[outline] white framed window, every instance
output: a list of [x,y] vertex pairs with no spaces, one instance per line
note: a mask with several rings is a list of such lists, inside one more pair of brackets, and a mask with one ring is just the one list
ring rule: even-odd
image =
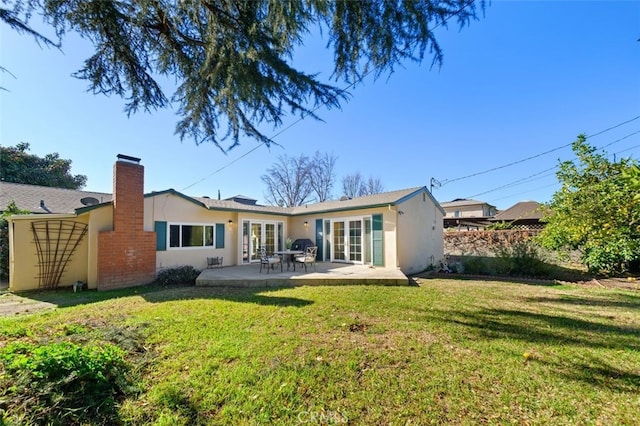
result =
[[215,230],[216,226],[213,224],[188,224],[170,223],[168,226],[168,247],[171,249],[186,248],[213,247],[215,240]]

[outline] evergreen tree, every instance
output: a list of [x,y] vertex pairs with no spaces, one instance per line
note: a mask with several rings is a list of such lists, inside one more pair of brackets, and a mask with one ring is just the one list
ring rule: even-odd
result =
[[58,153],[48,154],[42,158],[28,153],[29,147],[29,143],[20,143],[13,147],[0,147],[0,181],[72,189],[79,189],[83,188],[88,178],[84,175],[71,175],[70,170],[72,161],[60,158]]
[[[268,145],[273,142],[258,129],[261,124],[280,125],[285,114],[316,117],[318,107],[336,108],[348,94],[335,86],[319,80],[316,74],[304,72],[292,64],[293,54],[311,34],[320,33],[327,37],[327,47],[333,51],[334,62],[332,80],[357,84],[363,76],[373,73],[376,77],[393,71],[395,66],[407,60],[422,62],[427,51],[434,64],[441,64],[443,55],[434,33],[435,28],[445,27],[452,19],[460,28],[476,18],[478,8],[474,0],[407,0],[403,1],[301,0],[180,0],[4,0],[0,5],[0,19],[16,30],[32,34],[40,43],[50,41],[29,27],[29,17],[37,13],[53,26],[60,41],[66,32],[72,31],[93,42],[95,52],[74,76],[87,80],[95,93],[116,94],[126,99],[126,112],[149,111],[174,105],[180,118],[175,131],[181,138],[192,137],[197,143],[212,142],[225,151],[237,145],[244,134]],[[177,90],[168,96],[158,82],[158,76],[169,76],[177,81]]]

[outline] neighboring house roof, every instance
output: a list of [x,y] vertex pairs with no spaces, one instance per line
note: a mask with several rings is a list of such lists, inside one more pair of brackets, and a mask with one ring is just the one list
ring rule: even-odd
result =
[[484,205],[493,206],[483,201],[476,200],[470,199],[457,199],[448,202],[444,202],[440,203],[442,207],[446,209],[449,208],[465,206],[480,205]]
[[244,204],[255,205],[257,202],[257,200],[251,197],[246,196],[239,194],[225,199],[223,200],[228,201],[235,201]]
[[107,193],[84,191],[24,184],[4,182],[0,182],[0,211],[4,211],[9,203],[13,200],[18,208],[22,210],[27,210],[33,213],[74,213],[76,209],[91,205],[91,203],[102,203],[112,201],[112,195]]
[[517,203],[509,208],[498,213],[492,220],[497,221],[506,221],[529,220],[538,220],[545,216],[545,206],[535,201],[523,201]]

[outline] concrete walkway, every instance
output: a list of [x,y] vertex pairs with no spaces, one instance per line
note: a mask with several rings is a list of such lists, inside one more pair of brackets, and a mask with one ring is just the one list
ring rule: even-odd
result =
[[371,267],[372,266],[322,262],[318,262],[315,269],[309,265],[306,273],[302,265],[296,266],[296,271],[287,270],[286,262],[281,273],[279,265],[268,273],[264,267],[260,274],[260,265],[256,264],[207,269],[203,270],[195,282],[197,286],[263,287],[301,286],[309,285],[409,285],[409,279],[398,269]]

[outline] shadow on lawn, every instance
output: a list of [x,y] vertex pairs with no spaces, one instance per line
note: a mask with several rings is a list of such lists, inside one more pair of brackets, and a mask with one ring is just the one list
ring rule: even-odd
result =
[[534,361],[551,367],[555,373],[569,380],[584,382],[587,386],[596,386],[620,392],[626,392],[637,393],[640,388],[640,375],[634,371],[624,371],[600,359],[593,357],[578,356],[568,360],[549,361],[544,359],[538,359]]
[[263,288],[246,287],[242,288],[207,287],[183,286],[167,286],[156,284],[150,284],[142,286],[119,290],[103,291],[92,290],[75,293],[68,289],[63,289],[22,293],[21,297],[53,304],[60,308],[94,303],[102,301],[134,296],[139,296],[151,303],[158,303],[167,301],[205,299],[218,299],[236,302],[287,307],[301,307],[309,305],[314,302],[303,299],[268,295],[281,289],[277,287]]
[[[567,379],[617,391],[637,392],[640,387],[640,375],[635,368],[623,369],[610,364],[606,360],[592,355],[591,350],[605,349],[623,352],[640,351],[640,327],[618,325],[567,317],[563,316],[504,309],[484,309],[476,312],[454,311],[439,311],[439,316],[433,316],[432,320],[451,323],[463,327],[467,332],[458,333],[462,336],[474,334],[482,339],[493,340],[516,340],[531,343],[534,348],[539,347],[541,353],[530,361],[549,366],[554,373]],[[569,349],[571,356],[553,354],[545,356],[545,348],[552,346],[562,348],[559,353]]]
[[[560,299],[551,297],[533,297],[525,298],[525,302],[536,303],[546,303],[562,305],[588,306],[607,307],[614,307],[634,309],[640,309],[640,295],[623,295],[616,293],[616,299],[611,298],[580,297],[572,295],[563,295]],[[615,300],[617,299],[624,299],[622,300]]]
[[569,345],[594,348],[606,348],[620,350],[640,350],[640,328],[635,326],[624,326],[567,317],[563,316],[504,309],[486,309],[476,312],[450,311],[442,311],[440,320],[448,321],[476,331],[482,337],[490,339],[514,339],[536,343],[545,343]]

